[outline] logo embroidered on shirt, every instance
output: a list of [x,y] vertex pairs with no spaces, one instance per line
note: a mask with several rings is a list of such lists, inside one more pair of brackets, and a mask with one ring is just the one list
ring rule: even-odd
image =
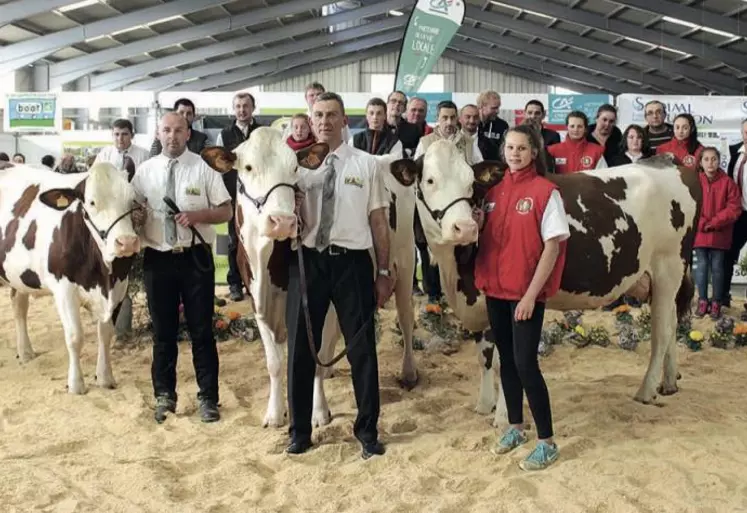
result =
[[695,157],[691,155],[688,155],[684,157],[683,162],[684,165],[690,167],[694,166],[695,162]]
[[583,156],[581,160],[581,163],[583,167],[587,168],[591,167],[592,163],[592,161],[591,157],[587,156]]
[[486,203],[484,207],[484,211],[487,213],[489,213],[493,211],[495,206],[495,202],[489,202],[491,203]]
[[346,176],[344,180],[344,184],[349,185],[353,185],[360,188],[363,188],[363,181],[360,177],[354,176]]
[[532,198],[527,197],[518,201],[516,205],[516,210],[519,214],[526,215],[532,210],[533,206],[533,202]]
[[555,162],[557,165],[564,165],[567,163],[567,159],[565,158],[557,158],[556,157]]
[[202,193],[199,187],[191,186],[187,186],[185,191],[187,195],[194,196],[198,196]]

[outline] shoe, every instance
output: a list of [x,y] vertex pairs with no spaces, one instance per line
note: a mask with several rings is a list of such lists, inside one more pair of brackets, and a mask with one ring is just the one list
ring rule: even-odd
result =
[[292,439],[290,443],[286,449],[286,453],[291,454],[301,454],[305,452],[312,447],[312,442],[308,439],[304,439],[294,440]]
[[543,442],[539,442],[535,448],[524,460],[519,463],[520,469],[527,471],[533,471],[545,469],[557,460],[559,456],[559,451],[556,444],[550,444]]
[[207,398],[200,398],[199,411],[202,422],[206,423],[215,422],[220,420],[220,414],[218,410],[217,402],[211,399]]
[[716,301],[712,301],[710,305],[710,315],[711,319],[716,320],[718,320],[721,316],[721,305]]
[[708,301],[705,299],[699,299],[698,303],[698,307],[695,314],[696,317],[701,318],[705,316],[708,312]]
[[160,424],[165,421],[169,412],[175,415],[176,405],[176,401],[162,394],[161,396],[157,396],[154,417],[155,421]]
[[242,289],[242,287],[238,285],[231,285],[230,288],[230,299],[235,302],[241,301],[244,299],[244,295]]
[[361,455],[364,460],[368,459],[375,455],[384,455],[386,451],[384,444],[379,441],[367,443],[362,443],[362,453]]
[[511,425],[504,433],[494,448],[492,452],[496,454],[505,454],[526,443],[528,439],[525,434]]

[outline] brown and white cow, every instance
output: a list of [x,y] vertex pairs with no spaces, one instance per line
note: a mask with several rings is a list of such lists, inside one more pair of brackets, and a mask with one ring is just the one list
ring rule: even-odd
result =
[[[655,399],[657,391],[665,396],[677,392],[677,369],[675,335],[677,319],[688,312],[694,289],[689,274],[696,222],[702,200],[702,193],[696,172],[672,164],[667,158],[656,157],[630,165],[569,175],[547,175],[560,189],[570,226],[566,261],[559,293],[548,301],[547,307],[556,310],[595,309],[631,290],[651,303],[652,329],[651,358],[643,381],[634,399],[649,404]],[[416,182],[418,189],[417,206],[429,246],[439,266],[443,286],[450,305],[468,330],[486,330],[489,326],[483,295],[475,288],[473,277],[475,249],[478,233],[471,214],[472,205],[480,202],[489,187],[501,180],[503,173],[499,163],[485,162],[470,168],[459,158],[453,145],[447,141],[435,143],[419,162],[402,160],[392,164],[392,173],[405,183]],[[488,369],[495,362],[492,347],[487,346],[480,346],[483,369],[478,410],[487,411],[493,391],[493,373]],[[663,380],[656,389],[663,365]]]
[[16,326],[18,356],[21,362],[27,362],[35,356],[29,339],[26,325],[30,295],[52,294],[63,326],[69,355],[68,392],[76,394],[84,393],[85,385],[80,366],[80,351],[83,343],[80,316],[80,305],[86,307],[98,321],[98,338],[99,346],[96,376],[98,385],[108,388],[114,387],[109,348],[113,332],[113,321],[127,289],[127,276],[135,254],[139,249],[139,240],[133,228],[130,214],[134,206],[134,191],[128,181],[127,172],[106,163],[93,166],[89,172],[65,175],[24,165],[17,165],[0,170],[0,278],[10,285]]
[[[289,258],[297,258],[290,245],[297,232],[294,186],[298,183],[297,167],[314,169],[321,165],[329,150],[327,144],[318,144],[295,153],[287,146],[280,132],[271,128],[262,127],[253,131],[250,138],[231,152],[219,147],[208,148],[202,152],[203,159],[212,167],[222,173],[236,170],[240,180],[235,219],[241,241],[237,258],[244,282],[249,287],[256,319],[264,346],[270,378],[270,392],[263,426],[283,426],[287,405],[282,376],[284,370],[285,344],[287,338],[285,312],[287,294]],[[400,320],[405,340],[405,351],[402,380],[408,386],[414,386],[417,376],[412,345],[414,318],[411,299],[414,264],[413,236],[414,196],[409,200],[410,208],[405,205],[408,188],[397,183],[391,190],[393,202],[390,208],[390,219],[397,235],[393,237],[390,245],[393,251],[398,251],[397,238],[409,238],[409,246],[390,260],[396,274],[410,278],[397,281],[395,292]],[[319,367],[316,372],[312,421],[314,426],[326,425],[332,420],[324,392],[323,381],[329,370]],[[330,361],[341,334],[335,310],[332,305],[326,317],[319,356],[322,361]],[[381,160],[388,167],[390,160]]]

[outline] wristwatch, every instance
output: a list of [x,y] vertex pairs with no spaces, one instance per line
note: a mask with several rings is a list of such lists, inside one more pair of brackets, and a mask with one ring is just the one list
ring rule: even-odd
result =
[[388,269],[378,269],[378,274],[379,276],[383,276],[390,277],[391,275],[390,270]]

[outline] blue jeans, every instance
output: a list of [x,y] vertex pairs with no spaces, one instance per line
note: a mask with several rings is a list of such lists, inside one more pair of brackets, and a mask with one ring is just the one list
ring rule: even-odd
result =
[[713,292],[713,300],[721,304],[724,302],[724,279],[726,250],[707,248],[694,248],[695,254],[697,260],[697,264],[694,268],[694,276],[699,295],[699,299],[708,299],[708,284],[710,275]]

